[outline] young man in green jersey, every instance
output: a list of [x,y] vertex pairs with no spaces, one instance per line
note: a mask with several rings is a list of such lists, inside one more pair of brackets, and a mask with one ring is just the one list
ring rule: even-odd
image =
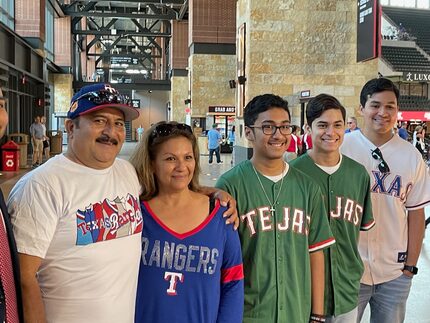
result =
[[307,175],[289,166],[283,159],[283,154],[290,141],[291,130],[288,103],[277,95],[265,94],[253,98],[244,109],[245,135],[253,147],[253,155],[251,159],[242,162],[221,176],[216,186],[229,192],[237,201],[237,206],[241,221],[239,232],[242,245],[245,285],[244,323],[272,322],[293,323],[323,322],[324,274],[324,256],[322,250],[335,242],[330,230],[321,191]]
[[370,179],[365,168],[358,163],[340,153],[339,148],[343,141],[345,130],[345,109],[335,97],[325,94],[321,94],[310,100],[307,106],[306,116],[311,132],[313,148],[289,164],[309,174],[322,190],[327,210],[327,217],[336,240],[336,244],[329,250],[324,250],[325,260],[325,313],[327,317],[326,322],[349,323],[357,321],[357,309],[360,281],[364,268],[357,246],[360,230],[366,231],[373,227],[374,223],[370,195]]

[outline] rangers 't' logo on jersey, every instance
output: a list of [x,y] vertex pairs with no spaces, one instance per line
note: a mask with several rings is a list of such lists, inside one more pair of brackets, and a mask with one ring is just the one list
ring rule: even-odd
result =
[[176,286],[178,281],[182,283],[183,283],[184,279],[184,275],[182,273],[168,272],[166,271],[164,275],[164,278],[165,280],[171,282],[169,283],[169,287],[167,290],[167,294],[170,296],[175,296],[177,295]]

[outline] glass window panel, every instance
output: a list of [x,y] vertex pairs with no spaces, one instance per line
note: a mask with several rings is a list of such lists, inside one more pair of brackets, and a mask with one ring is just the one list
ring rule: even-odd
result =
[[428,9],[430,8],[429,3],[430,1],[428,0],[418,0],[417,3],[417,7],[420,8]]

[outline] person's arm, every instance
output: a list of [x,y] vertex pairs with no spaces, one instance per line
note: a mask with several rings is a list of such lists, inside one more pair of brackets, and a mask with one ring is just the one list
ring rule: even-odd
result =
[[226,221],[227,224],[234,223],[234,228],[237,229],[239,225],[239,221],[238,214],[236,207],[236,201],[231,195],[224,191],[216,188],[210,187],[206,187],[202,186],[200,189],[200,193],[205,194],[203,195],[211,196],[220,200],[221,205],[229,208],[224,212],[223,216],[228,218]]
[[222,323],[241,323],[242,321],[244,301],[244,277],[240,239],[238,233],[230,227],[225,227],[226,237],[224,240],[224,248],[221,271],[221,289],[219,306],[218,311],[217,322]]
[[[424,208],[413,210],[408,211],[408,240],[407,259],[405,265],[412,266],[416,266],[417,264],[421,249],[424,235],[425,225],[425,221]],[[403,273],[408,276],[412,277],[414,275],[410,272],[404,269]]]
[[312,314],[323,315],[324,313],[324,285],[325,281],[324,272],[324,254],[322,250],[310,253],[311,277],[311,294],[312,308],[311,310]]
[[40,266],[42,259],[38,257],[19,253],[21,286],[24,317],[25,323],[46,323],[45,311],[40,288],[36,278],[36,274]]

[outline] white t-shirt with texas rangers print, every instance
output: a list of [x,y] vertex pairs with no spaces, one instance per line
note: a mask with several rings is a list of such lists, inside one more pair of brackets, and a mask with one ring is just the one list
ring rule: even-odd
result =
[[38,280],[42,293],[48,323],[71,323],[81,322],[104,323],[134,323],[134,313],[136,289],[141,248],[142,217],[138,200],[140,186],[136,174],[130,163],[118,158],[111,167],[101,170],[92,169],[71,161],[63,155],[58,155],[50,160],[44,165],[25,175],[12,189],[8,203],[18,249],[20,253],[36,256],[43,259],[38,274]]

